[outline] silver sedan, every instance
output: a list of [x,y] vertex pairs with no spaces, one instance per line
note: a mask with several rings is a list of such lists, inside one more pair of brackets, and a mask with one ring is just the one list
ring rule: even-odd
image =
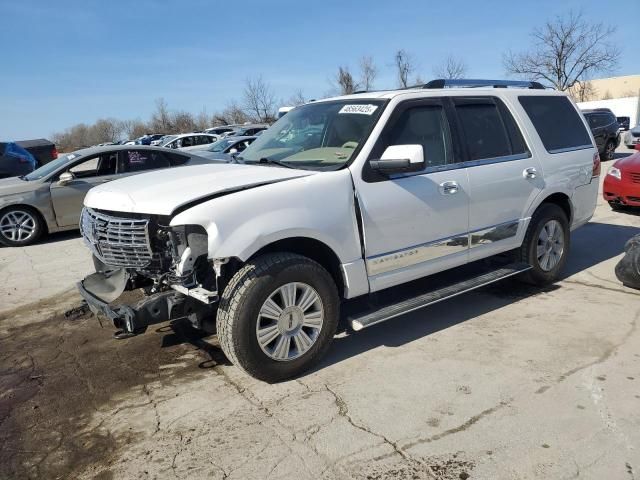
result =
[[212,163],[211,161],[186,152],[169,151],[165,148],[144,146],[126,146],[94,147],[63,155],[51,162],[22,177],[14,177],[0,180],[0,242],[6,246],[21,246],[33,243],[44,234],[67,230],[77,229],[84,197],[91,187],[126,176],[155,169]]

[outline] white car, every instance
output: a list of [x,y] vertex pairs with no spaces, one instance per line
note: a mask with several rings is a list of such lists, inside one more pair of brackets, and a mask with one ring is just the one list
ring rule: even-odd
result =
[[214,143],[219,139],[219,136],[205,133],[188,133],[186,134],[171,135],[164,138],[160,146],[170,148],[184,150],[188,151],[206,148],[207,145]]
[[[272,382],[298,375],[317,363],[330,346],[342,311],[346,322],[356,331],[502,279],[517,275],[538,286],[556,281],[566,263],[572,231],[590,221],[596,205],[600,160],[591,133],[575,104],[562,92],[545,89],[535,82],[441,80],[411,89],[356,94],[313,102],[288,112],[236,158],[234,163],[159,171],[98,186],[88,193],[81,222],[83,238],[93,253],[99,270],[78,285],[91,309],[112,319],[122,338],[143,332],[149,324],[184,316],[200,328],[204,319],[216,317],[218,341],[230,361],[256,378]],[[135,305],[109,305],[125,289],[145,287],[147,299]],[[429,276],[430,289],[415,291],[422,284],[408,283]]]

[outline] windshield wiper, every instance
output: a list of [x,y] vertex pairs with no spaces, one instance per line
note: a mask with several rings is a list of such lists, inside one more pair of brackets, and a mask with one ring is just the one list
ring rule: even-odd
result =
[[296,168],[286,163],[276,160],[270,159],[266,157],[264,157],[259,159],[258,163],[263,164],[268,164],[277,165],[286,168],[294,169]]

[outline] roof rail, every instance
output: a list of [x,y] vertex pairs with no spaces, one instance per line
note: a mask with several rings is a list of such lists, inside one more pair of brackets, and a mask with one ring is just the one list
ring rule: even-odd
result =
[[423,85],[414,87],[412,88],[436,89],[460,87],[469,88],[485,87],[500,88],[516,87],[520,88],[537,89],[546,89],[541,83],[534,81],[500,80],[468,79],[435,79]]

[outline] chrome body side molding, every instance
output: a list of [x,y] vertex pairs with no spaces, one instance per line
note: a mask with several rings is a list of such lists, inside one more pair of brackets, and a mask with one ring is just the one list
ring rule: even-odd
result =
[[461,234],[453,237],[442,239],[419,245],[366,258],[366,264],[368,275],[373,276],[414,265],[446,256],[462,252],[469,249],[516,237],[521,220],[514,220],[508,222]]

